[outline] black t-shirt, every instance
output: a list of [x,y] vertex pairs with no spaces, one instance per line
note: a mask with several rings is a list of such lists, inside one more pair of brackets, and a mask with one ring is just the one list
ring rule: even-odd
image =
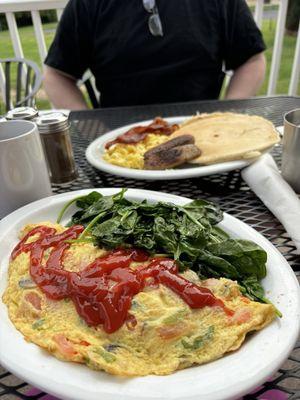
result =
[[58,27],[57,32],[46,59],[45,64],[80,79],[86,70],[90,68],[96,79],[96,84],[101,96],[101,106],[116,106],[211,99],[218,98],[224,77],[223,66],[228,70],[236,69],[252,56],[264,50],[265,46],[260,32],[255,23],[245,0],[156,0],[164,34],[163,38],[152,36],[148,27],[149,13],[144,9],[142,0],[70,0],[65,9]]

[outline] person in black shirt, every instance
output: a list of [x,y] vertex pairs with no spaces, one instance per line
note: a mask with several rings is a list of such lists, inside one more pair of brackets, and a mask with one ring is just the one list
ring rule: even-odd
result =
[[245,0],[74,0],[70,0],[65,8],[54,39],[45,62],[44,86],[54,106],[58,108],[83,109],[87,106],[76,83],[89,68],[95,77],[97,89],[100,93],[100,103],[102,107],[126,106],[130,105],[187,101],[218,98],[224,78],[224,70],[232,70],[233,74],[226,92],[226,98],[245,98],[255,95],[263,80],[265,71],[264,42]]

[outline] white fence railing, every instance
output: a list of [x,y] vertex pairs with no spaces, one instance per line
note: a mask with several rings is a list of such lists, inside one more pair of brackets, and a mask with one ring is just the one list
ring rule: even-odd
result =
[[[279,72],[281,61],[282,50],[283,46],[283,42],[285,30],[285,25],[287,16],[288,0],[280,0],[277,18],[275,39],[274,40],[272,59],[268,86],[267,95],[274,95],[276,92],[276,88]],[[288,93],[290,95],[296,95],[298,85],[300,69],[300,24],[299,27],[296,46],[294,57],[293,67],[291,75]],[[257,24],[261,29],[263,20],[264,0],[256,0],[254,16]]]
[[[37,45],[41,61],[43,62],[47,53],[47,49],[40,15],[40,11],[45,10],[56,10],[58,20],[59,20],[63,9],[69,0],[0,0],[0,13],[5,13],[7,22],[14,51],[16,57],[24,57],[23,50],[15,17],[15,12],[22,11],[29,11],[31,14]],[[285,30],[285,24],[287,12],[288,0],[280,0],[277,16],[276,31],[274,42],[271,66],[267,94],[272,95],[276,93],[276,87],[281,61],[284,34]],[[296,96],[299,79],[300,69],[300,30],[299,28],[297,39],[292,71],[290,79],[288,94]],[[256,0],[254,16],[258,26],[261,27],[263,22],[264,0]],[[0,89],[4,87],[4,75],[0,65]],[[2,53],[0,48],[0,58],[6,57]]]

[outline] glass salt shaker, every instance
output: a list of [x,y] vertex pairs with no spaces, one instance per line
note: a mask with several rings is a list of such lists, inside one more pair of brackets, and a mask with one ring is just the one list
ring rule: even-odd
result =
[[35,121],[38,127],[47,161],[51,182],[59,184],[69,182],[77,178],[78,176],[76,168],[69,130],[70,126],[67,116],[60,112],[50,112],[38,117]]
[[34,121],[34,119],[38,117],[38,110],[35,108],[25,106],[27,107],[18,107],[11,110],[7,112],[5,116],[6,120],[23,120]]

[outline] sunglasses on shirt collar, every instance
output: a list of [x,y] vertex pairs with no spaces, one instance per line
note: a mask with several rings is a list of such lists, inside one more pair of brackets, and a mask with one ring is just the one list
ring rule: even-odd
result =
[[157,6],[155,0],[143,0],[143,4],[144,8],[147,12],[151,14],[148,21],[148,25],[150,33],[154,36],[163,36],[163,31],[161,22]]

